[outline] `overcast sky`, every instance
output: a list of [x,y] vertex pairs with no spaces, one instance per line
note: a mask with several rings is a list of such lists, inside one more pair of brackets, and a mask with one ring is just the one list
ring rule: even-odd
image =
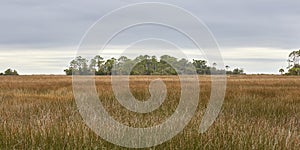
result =
[[[147,2],[142,0],[88,0],[84,1],[80,0],[54,0],[50,1],[42,0],[1,0],[0,5],[0,72],[10,67],[19,71],[20,74],[62,74],[71,59],[75,57],[78,44],[85,33],[99,18],[113,10],[126,5],[139,2]],[[288,66],[286,60],[289,53],[300,48],[300,1],[292,0],[285,1],[281,0],[250,0],[246,1],[236,0],[228,0],[224,1],[218,0],[162,0],[157,2],[163,2],[179,6],[191,12],[204,22],[212,33],[219,44],[222,55],[225,63],[233,68],[236,67],[244,68],[247,73],[278,73],[279,68]],[[144,28],[138,28],[127,31],[125,39],[117,42],[112,42],[110,47],[119,47],[126,44],[128,38],[138,35],[142,37],[144,35],[155,34],[172,39],[175,41],[182,41],[181,38],[166,30],[164,31],[156,27],[146,27]],[[107,49],[105,55],[106,58],[115,56],[113,49]],[[180,23],[188,25],[189,21]],[[144,17],[143,11],[138,14]],[[180,18],[173,17],[180,22]]]

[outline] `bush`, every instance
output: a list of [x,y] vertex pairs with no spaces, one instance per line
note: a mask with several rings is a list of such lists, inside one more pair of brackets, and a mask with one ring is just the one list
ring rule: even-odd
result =
[[19,75],[17,71],[15,70],[13,70],[9,68],[10,69],[7,69],[4,73],[4,75]]
[[297,64],[295,65],[291,68],[288,70],[288,75],[300,75],[300,65]]

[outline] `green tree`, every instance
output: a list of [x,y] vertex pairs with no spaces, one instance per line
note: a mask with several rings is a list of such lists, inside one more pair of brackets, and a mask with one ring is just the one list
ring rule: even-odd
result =
[[244,74],[244,70],[243,69],[235,68],[232,72],[232,74],[237,75]]
[[17,71],[15,70],[13,70],[9,68],[10,69],[7,69],[4,73],[4,75],[19,75]]
[[[300,65],[299,64],[300,50],[296,51],[292,51],[289,55],[289,59],[288,57],[289,66],[287,67],[292,67],[296,65]],[[293,63],[293,64],[289,64],[291,63]]]
[[175,65],[175,66],[178,70],[180,74],[190,74],[190,72],[188,72],[189,67],[190,69],[189,63],[190,62],[186,59],[183,58],[179,60]]
[[284,72],[284,69],[282,68],[280,70],[279,68],[279,72],[281,73],[282,76]]
[[288,73],[286,74],[291,75],[300,75],[300,66],[299,62],[300,58],[300,50],[296,51],[292,51],[289,55],[288,62],[289,63],[287,69],[288,69]]
[[[142,55],[138,56],[132,60],[126,57],[127,56],[122,56],[118,59],[113,58],[105,60],[100,56],[98,55],[93,58],[89,60],[80,56],[76,57],[75,59],[71,61],[69,67],[63,71],[68,75],[76,74],[83,75],[89,75],[93,73],[97,75],[113,75],[111,74],[132,75],[177,75],[177,73],[182,74],[192,74],[196,71],[197,74],[211,74],[211,69],[214,74],[223,74],[226,70],[218,69],[216,67],[216,63],[213,63],[213,67],[208,66],[206,60],[195,60],[194,58],[192,62],[188,60],[183,58],[179,60],[177,58],[167,55],[161,55],[159,62],[156,56]],[[244,74],[242,69],[236,69],[232,72],[229,73],[240,74]],[[229,66],[226,66],[227,73]]]
[[75,59],[71,61],[70,64],[69,68],[64,70],[64,71],[66,74],[67,75],[72,75],[74,71],[75,73],[77,71],[78,73],[78,65],[79,65],[77,61]]
[[287,74],[290,75],[300,75],[300,65],[297,64],[295,65],[291,68],[289,69]]
[[114,69],[117,74],[122,75],[130,75],[130,72],[133,65],[134,67],[134,62],[132,60],[125,56],[122,56],[118,58],[116,63],[115,64],[115,69]]
[[101,55],[96,55],[93,59],[96,61],[93,63],[96,63],[96,68],[95,66],[96,69],[94,70],[96,70],[95,74],[98,75],[104,75],[105,74],[104,67],[104,62],[105,62],[103,57],[99,56]]
[[91,72],[92,72],[96,73],[97,71],[96,66],[97,68],[97,62],[94,58],[90,60],[89,68]]
[[227,72],[228,71],[229,71],[230,66],[226,65],[225,67]]
[[177,62],[177,58],[167,55],[162,55],[160,58],[159,66],[158,67],[162,75],[177,75],[177,73],[174,67],[175,67]]
[[295,71],[299,77],[300,73],[300,68],[298,67],[299,68],[295,68]]
[[114,58],[110,58],[112,59],[109,59],[105,62],[104,67],[104,71],[106,75],[112,75],[114,70],[113,71],[116,61],[116,59]]
[[63,71],[67,74],[65,75],[72,75],[73,73],[73,69],[69,68],[70,69],[66,69]]
[[156,56],[151,56],[151,62],[150,73],[153,74],[159,74],[159,71],[157,70],[158,66],[158,62]]
[[215,67],[216,69],[217,63],[214,62],[213,65],[214,69]]
[[88,65],[88,61],[87,59],[80,56],[77,57],[73,60],[70,62],[70,64],[69,68],[64,70],[64,71],[66,74],[67,75],[77,74],[80,75],[87,75],[91,74],[91,73],[90,69]]
[[232,74],[232,71],[228,70],[230,69],[230,66],[228,65],[225,66],[226,70],[226,74],[230,74],[228,75]]
[[206,63],[208,63],[204,60],[197,60],[193,59],[193,65],[195,66],[197,74],[210,74],[210,69],[207,65]]

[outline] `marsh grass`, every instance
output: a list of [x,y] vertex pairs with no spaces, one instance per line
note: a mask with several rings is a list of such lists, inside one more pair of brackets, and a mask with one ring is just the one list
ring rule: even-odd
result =
[[[199,76],[201,88],[199,104],[197,112],[187,127],[180,133],[171,140],[167,142],[152,148],[153,149],[300,149],[300,99],[299,95],[300,77],[284,76],[253,76],[232,76],[228,77],[228,82],[226,96],[222,110],[214,124],[209,129],[205,134],[198,134],[199,125],[207,103],[209,99],[211,82],[209,76]],[[72,78],[67,76],[18,76],[14,77],[6,76],[0,76],[0,149],[118,149],[122,148],[107,142],[99,137],[86,126],[77,110],[72,91]],[[137,127],[147,127],[159,124],[172,115],[178,105],[180,94],[180,84],[177,76],[134,76],[130,77],[130,85],[131,91],[136,98],[143,101],[151,96],[147,90],[151,80],[158,78],[163,79],[168,89],[167,98],[160,108],[148,114],[138,114],[127,110],[121,106],[115,98],[113,94],[110,82],[110,77],[101,76],[96,78],[97,90],[103,104],[108,112],[118,121],[130,126]]]

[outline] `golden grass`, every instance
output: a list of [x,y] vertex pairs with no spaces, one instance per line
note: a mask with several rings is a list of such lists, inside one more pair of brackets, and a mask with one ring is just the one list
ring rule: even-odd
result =
[[[246,75],[248,76],[229,76],[228,80],[226,96],[222,110],[214,124],[209,129],[205,134],[198,134],[199,125],[207,103],[209,99],[211,82],[209,76],[199,76],[201,88],[198,110],[195,116],[184,130],[171,140],[167,142],[152,148],[153,149],[300,149],[300,78],[291,76]],[[72,78],[69,76],[0,76],[0,149],[120,149],[121,147],[111,144],[102,139],[95,134],[86,126],[77,110],[72,91]],[[116,101],[111,88],[110,77],[106,76],[100,76],[96,78],[97,90],[102,102],[107,110],[115,119],[124,124],[135,127],[147,127],[156,125],[162,122],[172,114],[176,108],[179,101],[180,93],[180,84],[177,76],[134,76],[130,77],[130,85],[132,93],[137,99],[142,100],[149,98],[148,86],[151,80],[158,78],[162,78],[166,83],[168,90],[168,97],[160,108],[148,114],[139,114],[129,111],[124,108]]]

